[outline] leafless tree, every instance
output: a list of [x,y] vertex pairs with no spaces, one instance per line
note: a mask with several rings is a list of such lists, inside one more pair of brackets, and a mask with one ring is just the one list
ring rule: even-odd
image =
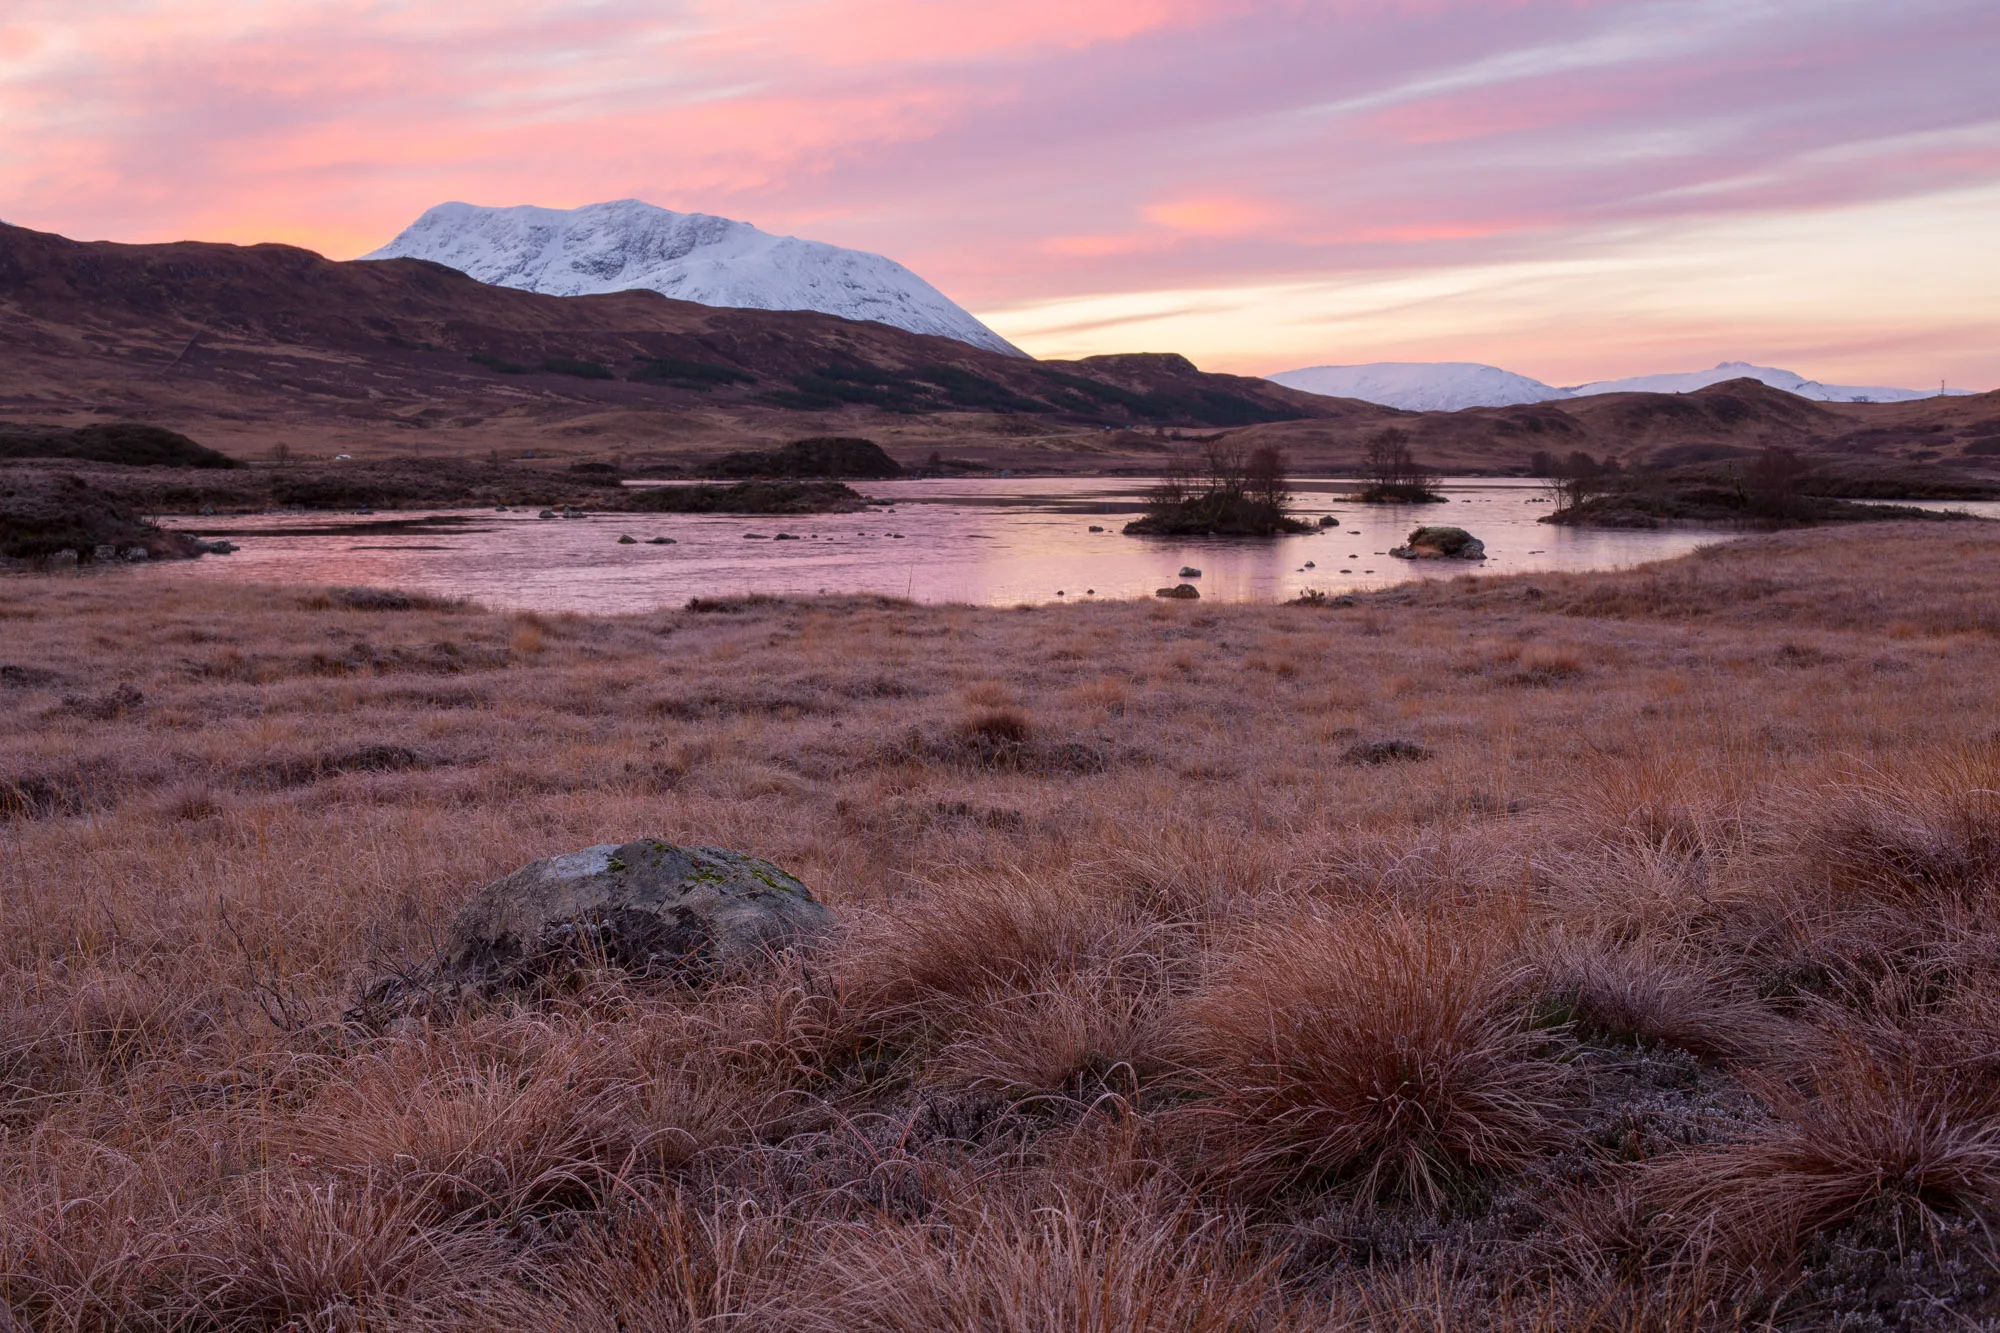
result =
[[1810,471],[1810,464],[1792,449],[1780,446],[1766,448],[1745,467],[1743,485],[1752,511],[1766,517],[1783,518],[1795,516],[1800,507],[1802,483]]
[[1612,470],[1585,451],[1574,451],[1564,458],[1548,460],[1544,484],[1551,500],[1560,512],[1576,509],[1602,490]]
[[1282,451],[1271,445],[1262,445],[1251,451],[1245,463],[1245,490],[1250,501],[1274,514],[1282,514],[1291,500],[1288,475],[1288,461]]

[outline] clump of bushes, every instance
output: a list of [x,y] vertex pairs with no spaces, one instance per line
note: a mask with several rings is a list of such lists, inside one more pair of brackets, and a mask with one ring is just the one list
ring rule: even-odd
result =
[[1431,487],[1432,470],[1415,459],[1408,433],[1392,426],[1370,439],[1363,463],[1366,484],[1356,498],[1366,503],[1444,503],[1446,498]]
[[1206,446],[1199,465],[1172,468],[1161,484],[1148,495],[1146,515],[1125,525],[1124,532],[1130,535],[1270,536],[1309,532],[1312,528],[1288,515],[1289,494],[1286,459],[1281,451],[1267,445],[1248,451],[1217,441]]

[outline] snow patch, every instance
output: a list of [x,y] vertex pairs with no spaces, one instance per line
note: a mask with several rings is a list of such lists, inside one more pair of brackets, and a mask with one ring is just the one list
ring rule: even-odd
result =
[[911,271],[887,257],[790,237],[772,236],[747,223],[710,215],[672,212],[635,199],[562,210],[528,206],[499,208],[449,202],[430,209],[388,244],[364,259],[418,258],[438,262],[489,284],[565,297],[642,289],[705,305],[772,310],[803,310],[883,323],[917,333],[944,336],[998,353],[1025,355]]
[[[1889,387],[1833,385],[1810,380],[1788,370],[1758,366],[1744,362],[1724,362],[1710,370],[1641,376],[1594,382],[1569,388],[1569,395],[1579,397],[1618,392],[1686,393],[1731,379],[1752,378],[1774,388],[1816,401],[1837,402],[1904,402],[1939,396],[1938,390],[1915,390]],[[1970,391],[1946,390],[1947,395],[1958,396]]]
[[1393,362],[1342,366],[1319,366],[1275,373],[1265,378],[1286,387],[1322,395],[1350,398],[1412,411],[1454,411],[1466,408],[1536,403],[1569,396],[1566,391],[1489,365],[1473,363],[1412,363]]
[[[1724,362],[1712,370],[1640,376],[1559,388],[1491,366],[1474,363],[1410,363],[1394,362],[1344,366],[1319,366],[1275,373],[1265,378],[1293,389],[1329,396],[1351,398],[1406,410],[1443,411],[1544,402],[1619,392],[1686,393],[1731,379],[1749,378],[1807,399],[1831,402],[1903,402],[1938,396],[1938,391],[1824,384],[1783,369],[1756,366],[1745,362]],[[1944,390],[1947,395],[1960,396],[1974,391]]]

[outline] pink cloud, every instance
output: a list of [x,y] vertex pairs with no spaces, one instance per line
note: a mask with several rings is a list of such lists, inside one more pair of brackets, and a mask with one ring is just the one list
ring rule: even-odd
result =
[[1503,261],[1564,252],[1608,231],[1762,212],[1804,211],[1988,182],[2000,175],[2000,11],[1987,0],[1907,0],[1895,6],[1804,0],[1782,12],[1661,0],[1033,0],[974,6],[923,0],[489,0],[475,8],[434,0],[132,0],[13,0],[0,20],[0,218],[80,236],[294,240],[342,256],[373,248],[427,206],[448,198],[567,205],[631,195],[893,254],[972,304]]

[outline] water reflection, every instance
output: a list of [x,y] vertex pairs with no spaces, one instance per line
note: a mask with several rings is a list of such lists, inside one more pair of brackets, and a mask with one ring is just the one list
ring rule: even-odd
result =
[[[850,515],[771,517],[615,514],[539,521],[533,511],[481,514],[434,529],[328,531],[330,515],[264,515],[200,521],[200,532],[238,541],[238,554],[134,572],[139,577],[381,586],[467,597],[495,607],[610,613],[676,606],[693,596],[875,592],[923,601],[986,604],[1145,597],[1174,582],[1181,566],[1197,566],[1204,600],[1281,601],[1311,588],[1333,593],[1459,573],[1616,568],[1680,554],[1728,535],[1693,531],[1613,532],[1553,528],[1534,521],[1550,510],[1535,482],[1484,479],[1447,482],[1445,506],[1361,506],[1337,502],[1351,482],[1296,482],[1299,513],[1310,519],[1332,512],[1340,524],[1312,535],[1266,541],[1130,538],[1117,531],[1140,506],[1144,478],[1046,478],[876,482],[858,488],[893,505]],[[1420,522],[1457,524],[1481,537],[1491,558],[1482,565],[1394,560],[1385,553]]]

